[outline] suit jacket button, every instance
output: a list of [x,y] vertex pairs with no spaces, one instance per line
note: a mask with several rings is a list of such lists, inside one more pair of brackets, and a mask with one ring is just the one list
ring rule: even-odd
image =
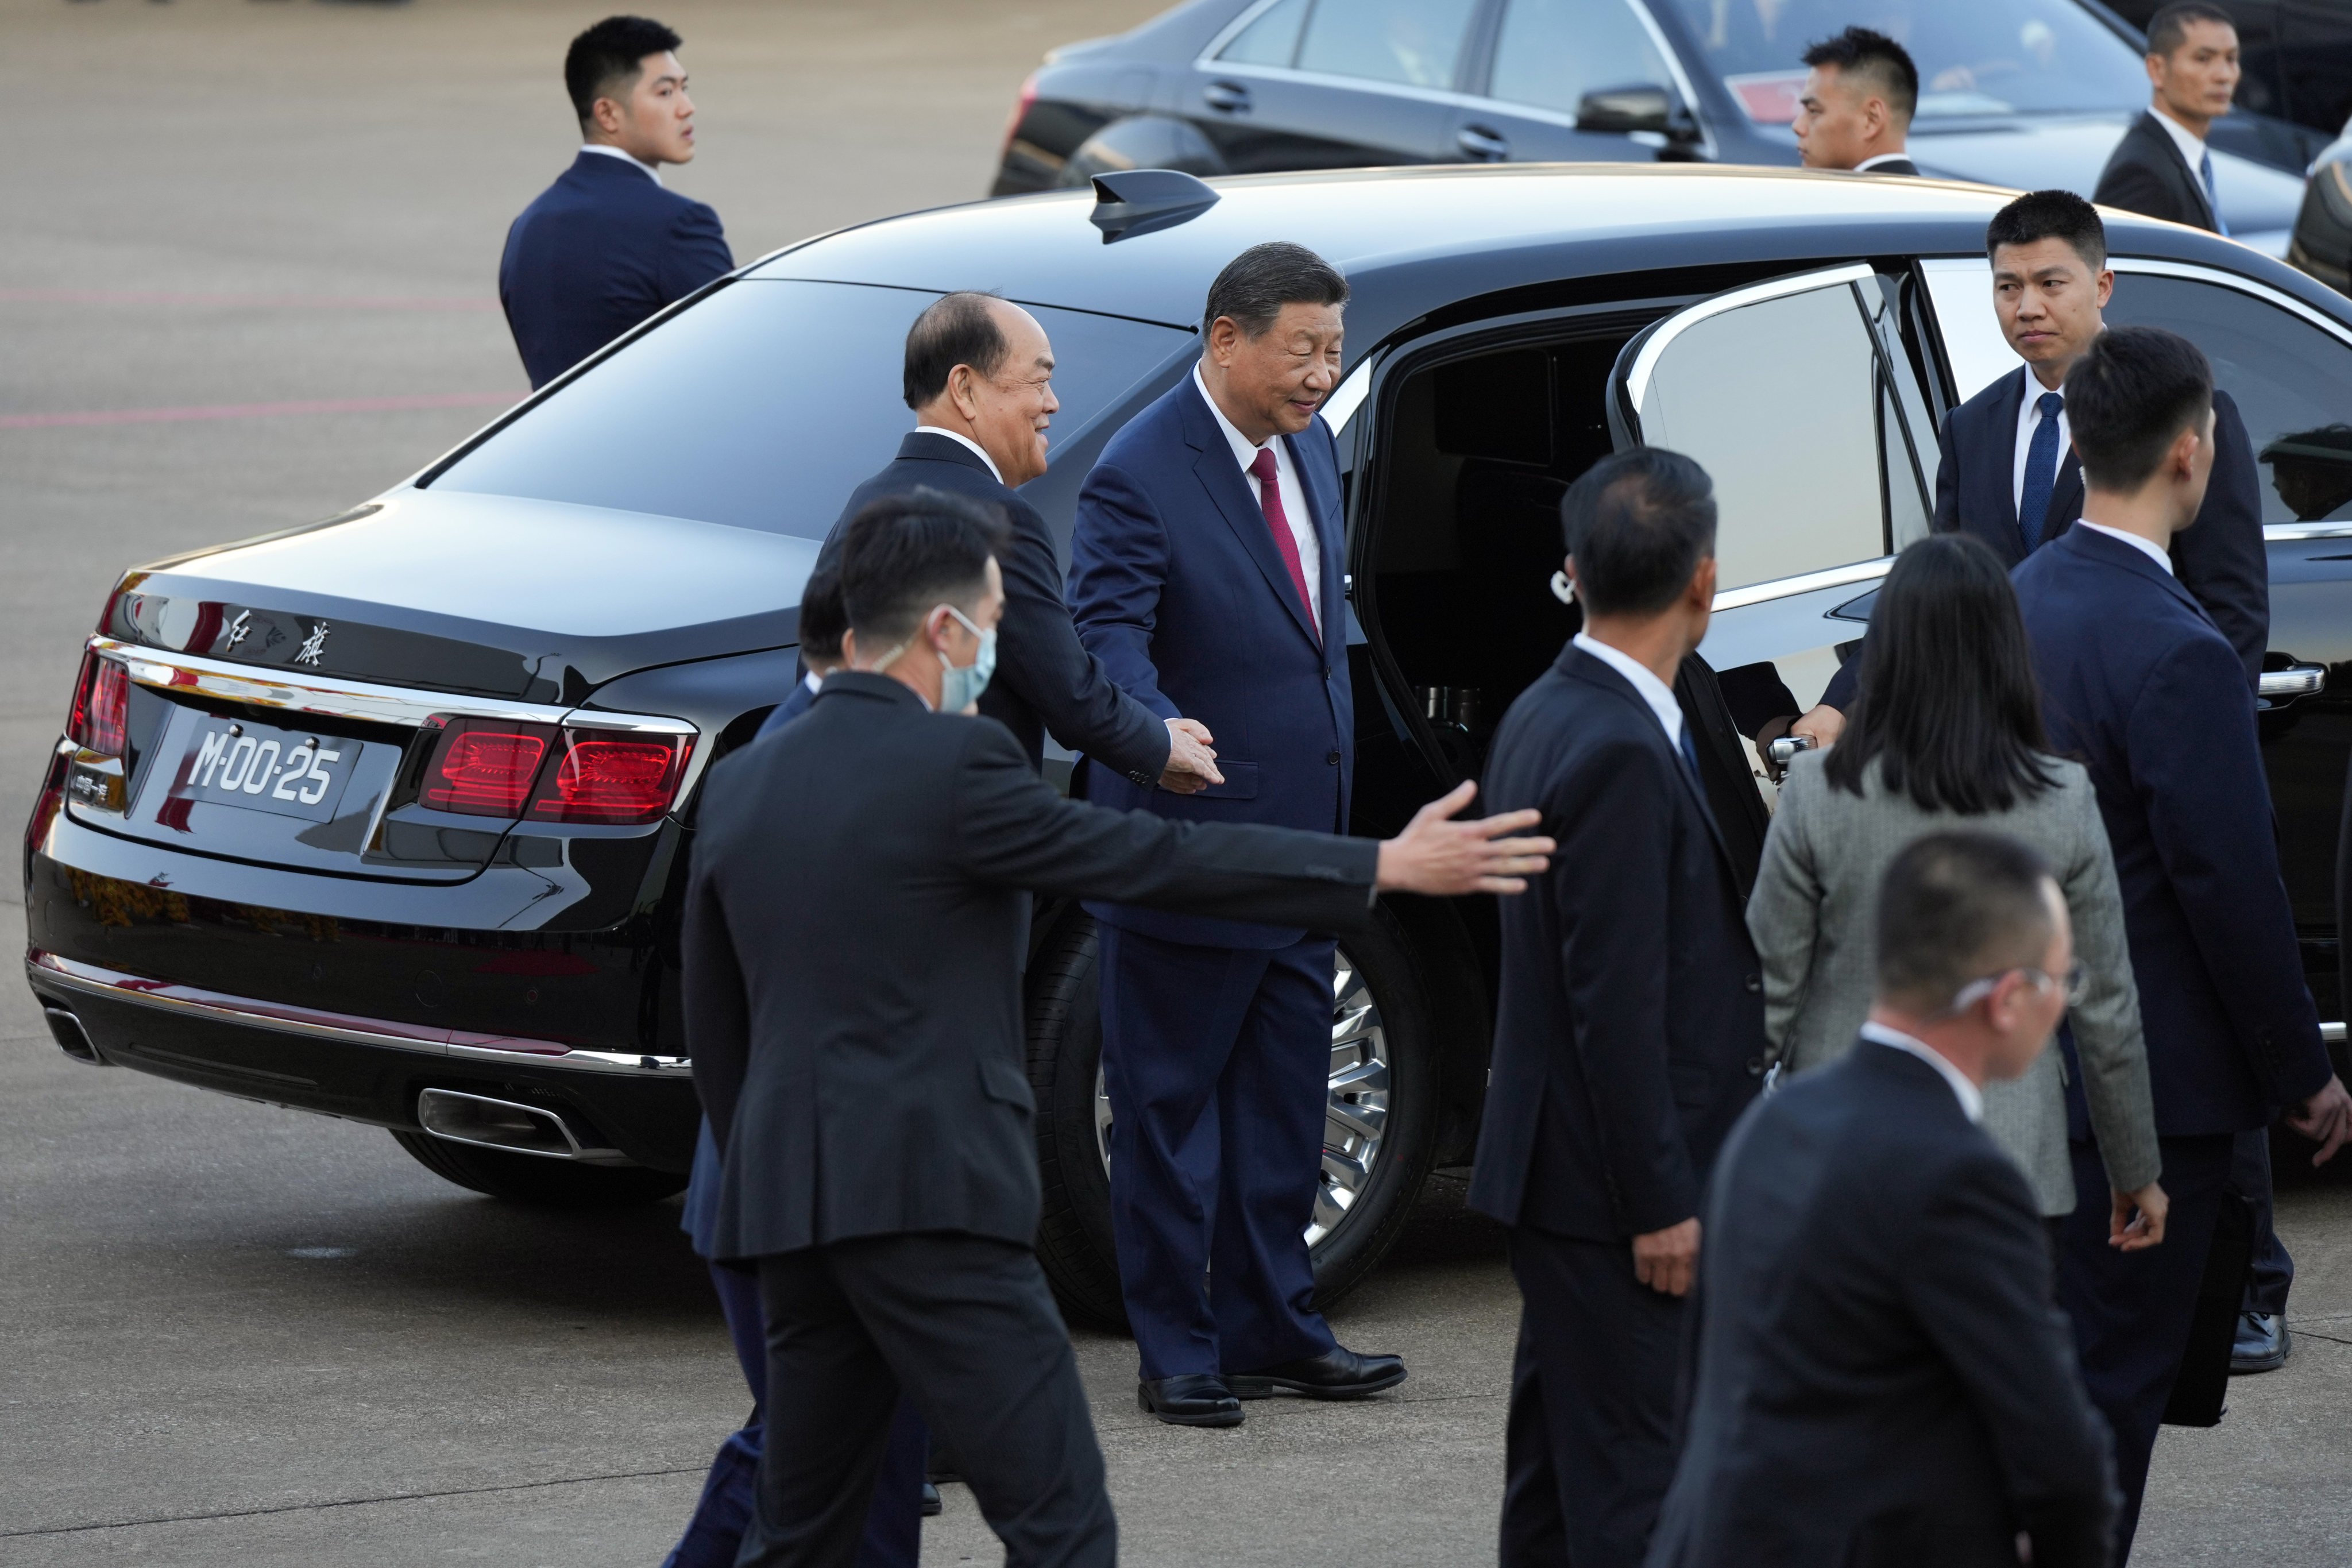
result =
[[1744,984],[1746,989],[1750,993],[1759,993],[1761,989],[1760,973],[1752,973],[1745,977]]
[[1767,1064],[1765,1058],[1761,1056],[1749,1058],[1745,1068],[1752,1077],[1761,1077],[1766,1069]]
[[1326,761],[1327,764],[1337,766],[1341,763],[1342,758],[1339,751],[1334,750],[1327,753]]

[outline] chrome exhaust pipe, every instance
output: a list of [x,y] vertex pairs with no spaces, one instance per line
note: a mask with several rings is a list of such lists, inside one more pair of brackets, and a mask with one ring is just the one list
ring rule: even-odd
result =
[[78,1016],[68,1009],[44,1000],[44,1015],[53,1038],[68,1057],[86,1064],[101,1066],[110,1065],[98,1050]]
[[417,1110],[420,1126],[431,1135],[451,1142],[508,1152],[594,1164],[630,1165],[635,1163],[614,1149],[583,1143],[566,1119],[553,1110],[437,1088],[426,1088],[420,1092]]

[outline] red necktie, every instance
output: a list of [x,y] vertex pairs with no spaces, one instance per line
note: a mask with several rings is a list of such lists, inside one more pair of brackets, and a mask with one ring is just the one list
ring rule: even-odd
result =
[[1307,610],[1310,626],[1317,624],[1313,610],[1314,601],[1307,584],[1297,541],[1287,521],[1279,489],[1276,458],[1269,447],[1260,447],[1248,470],[1258,482],[1261,503],[1278,551],[1287,569],[1302,607]]

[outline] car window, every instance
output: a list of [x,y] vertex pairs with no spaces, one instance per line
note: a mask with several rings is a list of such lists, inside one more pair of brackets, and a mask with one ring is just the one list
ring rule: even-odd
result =
[[1431,89],[1451,89],[1477,0],[1314,0],[1297,55],[1297,68]]
[[1882,458],[1882,439],[1895,426],[1881,398],[1882,382],[1872,336],[1850,284],[1841,283],[1701,315],[1666,342],[1635,395],[1642,441],[1687,453],[1715,479],[1718,507],[1718,588],[1729,589],[1882,556],[1889,550],[1888,479],[1911,485],[1902,519],[1906,534],[1915,528],[1919,503],[1907,452]]
[[1280,66],[1290,66],[1310,0],[1281,0],[1258,15],[1218,53],[1217,58],[1233,63]]
[[1875,0],[1862,16],[1849,0],[1668,0],[1697,42],[1703,59],[1757,123],[1786,124],[1793,121],[1805,70],[1801,58],[1808,46],[1861,20],[1905,43],[1921,72],[1918,119],[1998,113],[2132,110],[2145,106],[2149,93],[2137,49],[2072,0]]
[[2301,123],[2332,133],[2340,128],[2352,132],[2352,9],[2332,0],[2293,0],[2284,9],[2282,62],[2289,115]]
[[1623,0],[1509,0],[1496,48],[1489,95],[1498,100],[1574,114],[1583,95],[1598,89],[1635,85],[1672,86],[1675,79],[1647,29]]
[[2306,321],[2236,289],[2197,279],[2120,271],[2105,318],[2108,325],[2143,324],[2168,328],[2196,342],[2212,364],[2217,386],[2230,394],[2245,421],[2262,477],[2264,523],[2352,520],[2352,347]]
[[[618,351],[467,452],[431,481],[433,488],[530,498],[675,516],[821,540],[854,488],[889,459],[913,419],[901,396],[902,342],[914,316],[939,296],[930,292],[835,283],[758,279],[731,283]],[[1192,340],[1190,332],[1118,318],[1031,305],[1055,350],[1054,438],[1066,439]]]

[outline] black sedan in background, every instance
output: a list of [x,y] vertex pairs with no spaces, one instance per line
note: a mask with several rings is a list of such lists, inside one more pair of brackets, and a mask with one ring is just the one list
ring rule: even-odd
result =
[[[1355,832],[1389,835],[1423,802],[1481,771],[1495,723],[1576,626],[1552,589],[1564,487],[1612,447],[1646,441],[1692,452],[1717,479],[1724,520],[1709,660],[1814,700],[1896,551],[1927,530],[1941,415],[2012,364],[1993,321],[1982,234],[2000,194],[1930,181],[1627,164],[1142,180],[946,209],[847,229],[765,258],[673,307],[391,492],[322,523],[147,564],[106,593],[24,849],[28,979],[66,1052],[238,1096],[377,1124],[453,1182],[519,1199],[589,1204],[649,1199],[683,1183],[697,1114],[679,1009],[678,913],[700,782],[791,688],[801,587],[845,495],[898,446],[900,345],[910,319],[943,289],[992,285],[1030,308],[1054,338],[1060,399],[1050,470],[1024,492],[1066,537],[1080,480],[1114,430],[1189,372],[1207,284],[1238,250],[1276,237],[1313,246],[1350,277],[1346,376],[1327,406],[1346,475],[1350,664],[1359,728]],[[2326,1018],[2338,1018],[2333,870],[2352,723],[2352,457],[2326,436],[2352,403],[2352,300],[2228,240],[2115,214],[2116,321],[2163,322],[2202,342],[2263,452],[2274,617],[2263,735],[2308,974]],[[1472,1156],[1496,979],[1492,903],[1395,900],[1342,952],[1335,984],[1324,1175],[1311,1231],[1327,1297],[1360,1278],[1397,1235],[1428,1172]],[[1039,910],[1027,998],[1047,1269],[1075,1310],[1116,1317],[1091,922],[1078,908]]]
[[[1455,162],[1706,162],[1792,167],[1799,160],[1792,129],[1807,45],[1861,21],[1906,40],[1924,76],[1910,151],[1926,173],[2016,188],[2063,186],[2090,195],[2113,145],[2149,99],[2140,32],[2092,0],[1191,0],[1125,35],[1060,47],[1022,89],[993,194],[1079,185],[1104,170],[1166,166],[1201,174]],[[2273,256],[2284,253],[2315,140],[2283,120],[2243,111],[2225,119],[2214,142],[2221,208],[2233,236]]]

